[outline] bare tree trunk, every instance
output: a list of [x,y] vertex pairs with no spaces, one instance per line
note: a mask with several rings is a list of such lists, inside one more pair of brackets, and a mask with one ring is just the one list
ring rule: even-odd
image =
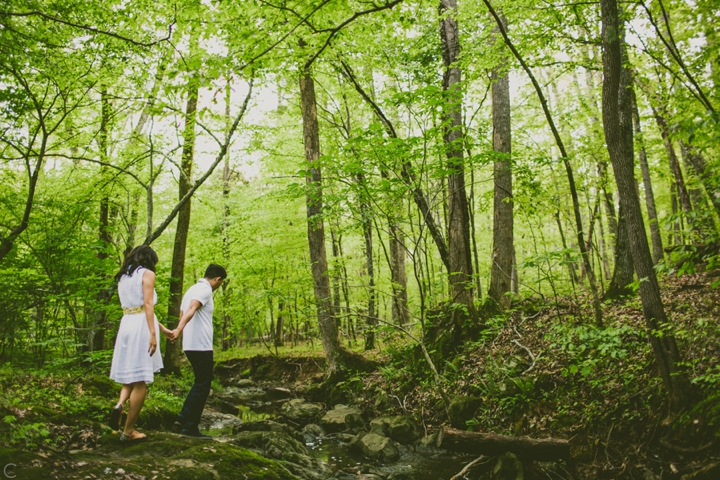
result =
[[629,285],[633,282],[634,274],[634,267],[627,229],[627,224],[622,205],[619,214],[619,220],[617,226],[617,232],[615,248],[615,263],[612,278],[604,297],[606,299],[612,299],[631,294],[632,290]]
[[[97,310],[93,312],[93,318],[88,337],[88,345],[90,352],[104,349],[106,314],[106,307],[109,303],[112,296],[110,285],[106,285],[108,277],[104,274],[100,283],[103,287],[98,293],[96,298],[97,304]],[[98,240],[100,244],[100,248],[96,255],[101,265],[108,257],[108,250],[112,245],[110,233],[109,210],[110,200],[108,192],[108,185],[103,185],[104,190],[100,199]],[[107,89],[103,86],[101,90],[101,119],[98,140],[101,160],[107,163],[109,148],[109,125],[111,113]],[[101,181],[104,181],[106,167],[102,166]]]
[[[229,80],[227,81],[225,95],[225,103],[226,141],[228,144],[228,151],[225,156],[223,170],[223,209],[222,232],[222,250],[224,265],[230,265],[230,237],[228,231],[230,227],[230,168],[229,139],[232,120],[230,113],[231,93],[231,84]],[[228,287],[228,282],[224,282],[222,286],[222,350],[226,351],[231,347],[230,330],[232,319],[228,309],[230,289]]]
[[342,282],[341,273],[341,255],[337,235],[331,225],[330,229],[332,252],[334,263],[333,274],[332,272],[333,311],[336,318],[341,316],[342,313],[341,308],[341,286]]
[[[615,250],[615,263],[611,282],[604,298],[615,298],[632,293],[632,289],[628,286],[632,283],[634,276],[634,268],[627,229],[627,222],[624,209],[621,204],[618,216]],[[624,144],[624,153],[633,155],[633,131],[632,108],[631,104],[621,103],[619,107],[619,114],[621,118],[621,133]],[[632,77],[628,68],[623,68],[619,83],[619,87],[621,101],[626,102],[630,101],[632,92]],[[623,61],[628,61],[623,51]]]
[[628,89],[619,87],[630,82],[623,82],[621,76],[631,74],[623,65],[623,53],[624,36],[618,11],[617,0],[601,0],[603,55],[603,96],[602,103],[603,123],[608,150],[612,163],[622,209],[626,216],[627,228],[636,273],[640,279],[640,294],[650,342],[653,348],[661,377],[667,391],[672,411],[676,412],[690,404],[691,392],[689,380],[680,367],[681,359],[674,336],[667,329],[669,321],[663,305],[643,222],[638,195],[636,191],[633,168],[633,156],[631,103]]
[[472,289],[472,268],[468,206],[464,175],[462,111],[463,98],[460,84],[461,76],[460,69],[456,63],[460,49],[458,24],[455,18],[457,11],[457,0],[441,0],[439,10],[440,14],[445,16],[440,20],[440,33],[445,70],[443,78],[443,90],[446,96],[443,121],[448,173],[447,179],[448,193],[448,238],[449,280],[452,298],[451,303],[462,305],[462,309],[454,309],[454,323],[453,344],[458,345],[461,339],[463,325],[466,319],[475,317]]
[[365,264],[368,277],[368,298],[366,324],[367,328],[365,334],[365,350],[371,350],[375,348],[375,331],[377,326],[376,309],[375,302],[376,298],[373,257],[372,214],[371,208],[365,196],[365,179],[363,173],[357,174],[357,180],[360,186],[360,207],[364,244]]
[[668,156],[670,168],[674,178],[680,203],[684,212],[689,226],[691,225],[690,219],[693,210],[689,194],[686,187],[682,172],[670,134],[666,118],[653,106],[653,110],[656,122],[660,130],[664,145]]
[[537,80],[528,66],[510,40],[499,16],[488,0],[482,0],[495,20],[505,42],[531,80],[539,99],[547,121],[552,132],[562,160],[566,170],[573,206],[573,210],[577,229],[576,237],[588,278],[592,295],[596,324],[602,326],[602,311],[595,276],[590,264],[590,257],[585,247],[582,219],[576,185],[575,185],[573,172],[566,149],[554,122],[548,106],[546,98]]
[[328,367],[328,376],[332,378],[340,373],[343,365],[341,360],[339,334],[336,320],[333,310],[325,246],[324,227],[322,217],[322,179],[319,161],[320,153],[319,131],[314,81],[309,72],[305,70],[300,77],[301,105],[307,174],[306,178],[307,192],[306,200],[307,208],[309,248],[316,306],[320,330]]
[[389,244],[391,264],[390,267],[393,292],[393,300],[391,313],[393,324],[404,325],[409,321],[408,312],[407,278],[406,263],[406,254],[403,233],[393,221],[390,225],[390,239]]
[[639,159],[642,175],[645,194],[645,199],[650,226],[653,257],[653,262],[656,264],[664,258],[662,239],[659,226],[655,202],[647,156],[641,129],[638,107],[634,87],[631,92],[634,133],[640,148]]
[[693,148],[693,146],[681,141],[681,153],[687,164],[691,166],[693,171],[699,178],[718,216],[720,216],[720,187],[713,180],[713,172],[708,170],[707,164],[705,158]]
[[[167,320],[168,328],[174,328],[178,323],[183,292],[186,248],[190,223],[191,207],[191,200],[189,199],[178,211],[171,269],[171,276],[169,284],[169,298]],[[192,186],[192,172],[194,160],[194,151],[196,136],[195,130],[199,89],[199,80],[194,72],[189,80],[185,114],[185,125],[183,133],[183,145],[180,169],[178,200],[183,199]],[[180,376],[180,354],[182,346],[181,342],[167,342],[163,359],[165,372]]]
[[[507,68],[507,59],[503,59],[500,65],[492,71],[492,82],[493,147],[496,157],[494,164],[494,205],[493,228],[493,249],[489,295],[502,309],[510,306],[510,297],[506,294],[512,290],[512,272],[514,247],[513,238],[513,211],[511,145],[511,125],[509,79]],[[507,20],[503,17],[504,28],[507,28]]]
[[274,347],[280,347],[284,346],[284,332],[285,314],[286,316],[285,307],[286,309],[285,303],[282,299],[278,299],[278,311],[277,315],[276,328],[274,334]]

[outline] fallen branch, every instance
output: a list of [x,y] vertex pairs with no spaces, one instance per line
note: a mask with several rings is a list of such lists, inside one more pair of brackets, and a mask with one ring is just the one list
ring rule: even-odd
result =
[[438,432],[436,443],[437,447],[452,451],[488,455],[498,455],[509,452],[528,459],[543,461],[566,459],[570,458],[569,444],[567,440],[550,438],[540,439],[525,437],[514,437],[491,433],[469,432],[445,427]]
[[469,471],[472,467],[480,463],[487,463],[482,461],[487,459],[488,457],[482,455],[469,463],[457,474],[449,480],[461,480]]

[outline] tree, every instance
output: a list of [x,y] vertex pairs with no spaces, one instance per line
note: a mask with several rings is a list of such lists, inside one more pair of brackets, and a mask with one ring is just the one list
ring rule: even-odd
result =
[[640,281],[640,294],[650,342],[652,346],[663,383],[667,391],[671,409],[676,412],[690,404],[691,392],[690,384],[680,365],[681,359],[674,335],[667,331],[669,321],[666,315],[647,239],[638,196],[636,192],[633,167],[632,118],[627,111],[631,104],[630,95],[629,68],[622,63],[622,52],[624,41],[624,30],[618,10],[617,0],[601,0],[603,56],[602,116],[607,147],[612,164],[621,206],[626,215],[627,229],[636,273]]
[[[509,73],[507,69],[507,59],[503,61],[492,73],[492,106],[493,128],[493,148],[497,157],[494,162],[494,205],[493,228],[493,246],[491,275],[489,295],[499,305],[505,307],[509,306],[509,297],[505,294],[511,291],[514,246],[513,241],[513,214],[512,181],[510,102],[509,79]],[[503,18],[503,27],[507,28],[507,20]]]

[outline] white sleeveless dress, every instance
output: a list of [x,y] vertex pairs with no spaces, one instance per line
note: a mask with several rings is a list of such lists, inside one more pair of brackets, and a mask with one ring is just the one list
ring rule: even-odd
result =
[[[158,346],[152,357],[148,354],[149,338],[149,331],[145,312],[127,315],[122,317],[115,344],[110,373],[110,378],[118,383],[125,384],[143,381],[147,383],[154,382],[154,373],[163,368],[163,364],[160,349],[160,330],[156,316],[155,319],[155,328]],[[132,308],[144,305],[142,285],[142,279],[145,268],[139,267],[131,276],[123,275],[118,284],[119,299],[123,308]],[[153,304],[157,303],[157,295],[154,290]]]

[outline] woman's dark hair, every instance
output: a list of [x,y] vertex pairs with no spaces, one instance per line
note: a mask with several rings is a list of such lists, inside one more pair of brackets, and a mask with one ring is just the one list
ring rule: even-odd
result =
[[148,245],[141,245],[134,248],[126,257],[120,271],[115,275],[115,280],[119,281],[123,275],[132,275],[138,267],[143,267],[154,272],[155,272],[155,266],[158,261],[158,257],[155,251]]

